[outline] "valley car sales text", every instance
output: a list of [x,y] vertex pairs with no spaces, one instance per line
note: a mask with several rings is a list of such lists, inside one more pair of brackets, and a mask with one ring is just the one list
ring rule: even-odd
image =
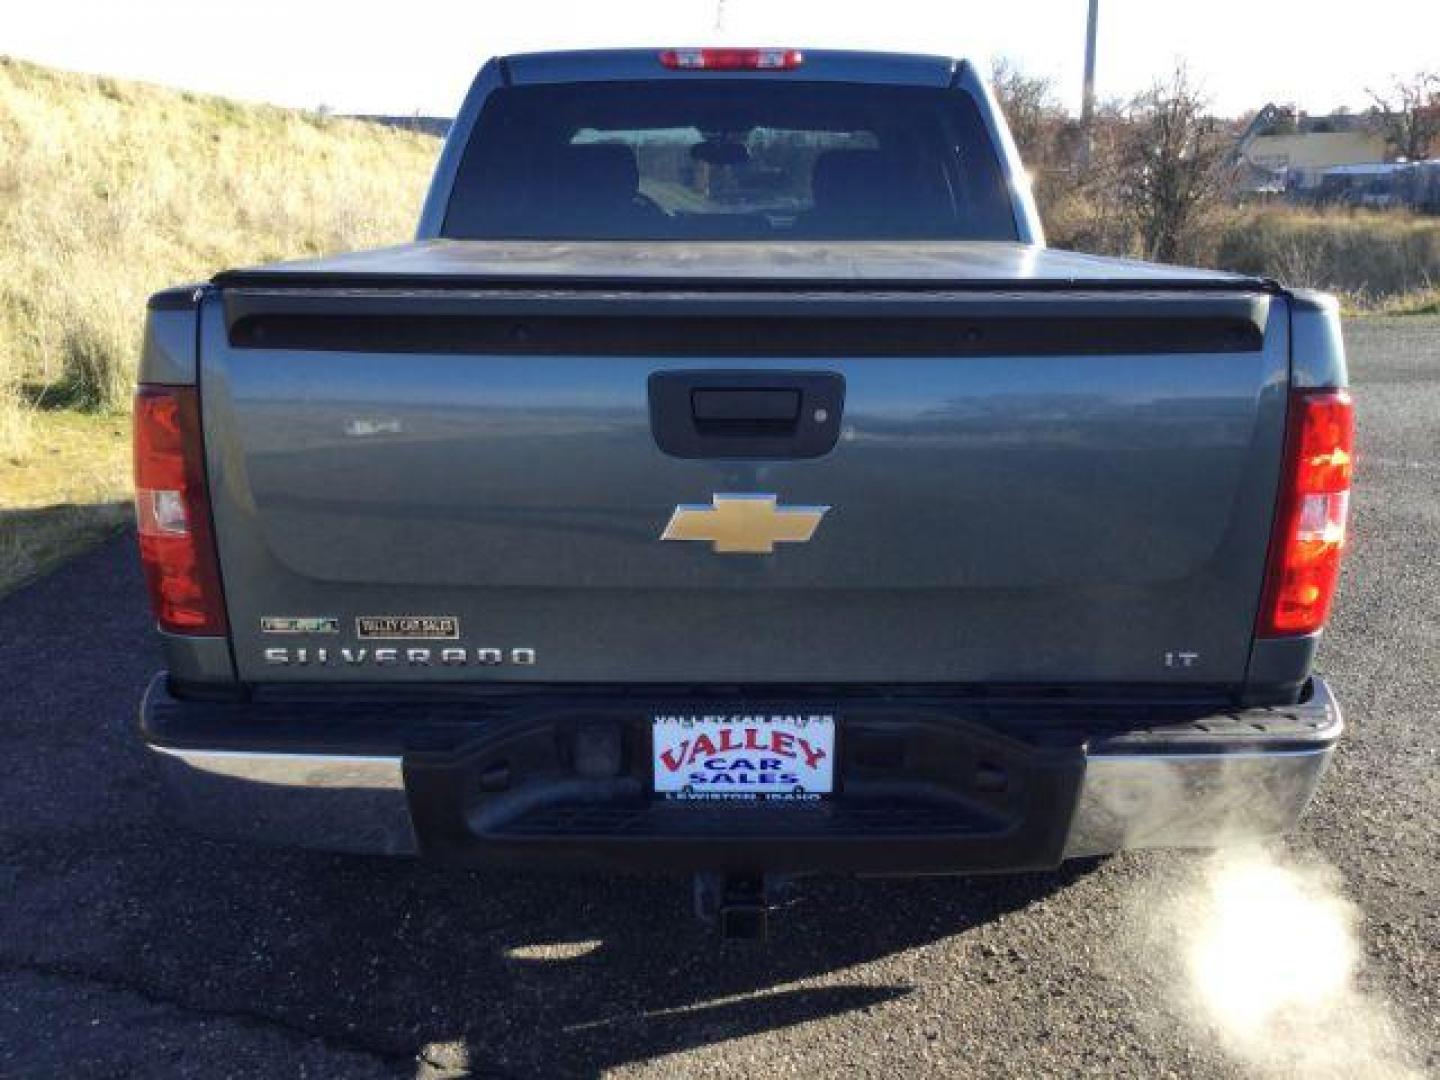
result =
[[[656,725],[695,726],[696,733],[657,753],[655,767],[671,775],[684,772],[684,789],[670,792],[671,797],[690,799],[756,798],[756,793],[745,788],[763,788],[766,798],[817,800],[820,794],[805,791],[798,767],[812,773],[828,756],[828,751],[796,731],[808,722],[816,724],[833,722],[831,717],[728,715],[666,716],[655,716]],[[782,729],[775,721],[787,724]]]

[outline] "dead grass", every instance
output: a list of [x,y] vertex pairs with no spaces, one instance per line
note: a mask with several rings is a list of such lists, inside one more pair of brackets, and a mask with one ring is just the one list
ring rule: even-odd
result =
[[[1433,305],[1440,288],[1440,217],[1392,211],[1282,206],[1246,207],[1220,204],[1211,208],[1182,239],[1183,262],[1272,278],[1294,287],[1316,288],[1338,293],[1352,310],[1383,314],[1403,313]],[[1040,186],[1042,214],[1051,243],[1060,248],[1142,258],[1144,251],[1132,222],[1118,202],[1101,192],[1051,183]]]
[[1347,313],[1393,316],[1419,316],[1440,315],[1440,288],[1422,290],[1377,301],[1347,304]]
[[1440,287],[1440,219],[1393,211],[1334,210],[1322,211],[1286,208],[1265,208],[1242,213],[1225,227],[1214,253],[1215,266],[1275,277],[1289,284],[1330,290],[1352,298],[1356,305],[1383,311],[1390,307],[1407,308],[1424,304]]
[[130,423],[124,416],[85,414],[72,411],[36,411],[29,415],[30,449],[25,455],[0,455],[0,595],[69,558],[130,520]]

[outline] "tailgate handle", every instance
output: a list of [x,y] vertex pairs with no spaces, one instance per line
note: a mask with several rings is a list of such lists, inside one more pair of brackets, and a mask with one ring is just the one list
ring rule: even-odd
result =
[[778,433],[794,429],[800,413],[801,393],[798,389],[766,388],[696,388],[691,393],[692,416],[698,428],[718,434],[742,435],[764,432]]
[[819,371],[659,371],[651,375],[648,384],[652,432],[658,447],[667,454],[684,458],[815,458],[830,452],[839,437],[846,382],[838,373]]

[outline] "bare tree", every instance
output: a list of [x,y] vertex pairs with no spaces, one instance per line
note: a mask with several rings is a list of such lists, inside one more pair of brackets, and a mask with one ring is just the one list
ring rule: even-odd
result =
[[1072,241],[1076,238],[1074,225],[1083,228],[1091,215],[1082,177],[1076,166],[1079,129],[1060,103],[1050,78],[1030,76],[1011,60],[1002,57],[991,64],[991,84],[1020,151],[1040,213],[1053,240]]
[[1378,122],[1390,149],[1398,156],[1411,161],[1424,160],[1440,136],[1440,73],[1422,71],[1408,77],[1394,77],[1389,89],[1383,92],[1366,90],[1373,102],[1372,114]]
[[1230,179],[1225,162],[1230,140],[1207,111],[1208,104],[1184,66],[1179,64],[1171,75],[1134,100],[1128,110],[1128,124],[1117,156],[1122,197],[1147,258],[1173,262],[1195,251],[1198,227],[1218,205]]
[[1182,66],[1131,103],[1103,103],[1095,112],[1090,163],[1081,165],[1082,130],[1059,103],[1050,79],[1029,75],[1010,60],[1000,59],[991,66],[991,83],[1033,180],[1033,191],[1050,241],[1057,246],[1113,254],[1139,255],[1169,261],[1200,256],[1205,225],[1218,209],[1230,172],[1225,153],[1233,141],[1208,114],[1205,101]]
[[1065,122],[1065,113],[1055,94],[1053,82],[1048,78],[1028,75],[1012,60],[1001,56],[992,62],[990,77],[994,93],[1027,166],[1038,169],[1048,165],[1052,154],[1055,130]]

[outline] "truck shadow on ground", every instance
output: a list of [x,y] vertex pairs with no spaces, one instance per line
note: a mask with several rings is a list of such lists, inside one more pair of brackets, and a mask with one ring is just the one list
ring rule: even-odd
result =
[[[7,760],[0,802],[0,973],[47,980],[80,1003],[64,1015],[31,999],[10,1000],[10,1062],[41,1076],[103,1030],[135,1061],[139,1072],[165,1073],[155,1058],[171,1045],[132,1020],[137,998],[178,1023],[202,1026],[206,1038],[181,1040],[191,1074],[210,1053],[222,1073],[267,1075],[273,1069],[245,1065],[264,1037],[353,1057],[383,1075],[476,1075],[592,1076],[614,1066],[830,1018],[860,1015],[909,995],[925,948],[1044,898],[1086,871],[1083,863],[1055,873],[989,878],[900,881],[813,880],[777,922],[769,945],[723,944],[692,915],[689,879],[524,876],[446,868],[417,862],[263,849],[205,839],[169,823],[158,781],[132,727],[141,689],[159,665],[128,536],[11,596],[0,607],[0,663],[10,683],[0,700],[0,743]],[[891,967],[884,958],[915,952]]]
[[[196,840],[177,834],[168,838],[172,854],[191,851],[193,866],[136,889],[153,900],[149,953],[164,964],[165,926],[189,925],[188,944],[171,939],[176,968],[206,965],[220,995],[216,1008],[235,1008],[242,987],[250,1008],[402,1061],[422,1053],[427,1046],[459,1047],[474,1072],[594,1075],[609,1067],[880,1005],[909,993],[904,981],[806,987],[805,981],[938,941],[1030,903],[1068,881],[1070,873],[964,881],[893,882],[813,881],[781,917],[769,944],[723,943],[691,914],[688,880],[511,876],[382,861],[262,853],[215,845],[195,860]],[[231,947],[217,956],[184,955],[197,944],[220,941]]]
[[[378,1057],[404,1075],[445,1076],[444,1066],[465,1062],[468,1075],[594,1076],[611,1067],[846,1014],[862,1014],[911,993],[910,974],[835,974],[939,942],[1034,902],[1071,881],[1079,870],[1029,876],[915,881],[812,880],[803,884],[798,901],[778,917],[769,943],[724,943],[691,913],[688,880],[501,875],[388,860],[278,852],[206,841],[151,819],[116,854],[100,853],[69,869],[79,887],[71,941],[102,945],[99,975],[129,984],[146,997],[180,1003],[186,1010],[259,1019]],[[137,777],[132,792],[149,804],[151,788]],[[82,894],[97,887],[107,894],[104,900]]]

